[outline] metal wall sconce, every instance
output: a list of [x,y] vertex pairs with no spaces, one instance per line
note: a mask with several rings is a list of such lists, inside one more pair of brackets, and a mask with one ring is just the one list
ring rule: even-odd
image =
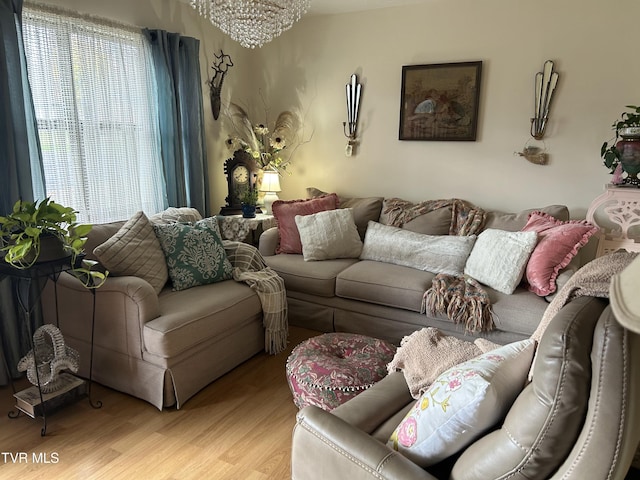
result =
[[353,150],[357,143],[357,124],[362,86],[358,83],[356,74],[351,74],[350,83],[346,84],[346,95],[347,117],[347,122],[343,122],[343,130],[345,135],[348,139],[348,143],[345,149],[345,155],[348,157],[352,156]]
[[534,118],[531,118],[531,127],[530,132],[532,137],[537,140],[541,140],[544,136],[549,114],[552,99],[559,77],[558,73],[553,71],[554,65],[553,61],[548,60],[544,63],[543,72],[538,72],[535,76],[535,109]]
[[212,113],[214,120],[218,120],[221,106],[221,91],[225,75],[230,67],[234,65],[230,56],[225,54],[221,49],[220,57],[214,53],[215,60],[211,68],[214,70],[214,77],[206,83],[210,86],[210,98]]

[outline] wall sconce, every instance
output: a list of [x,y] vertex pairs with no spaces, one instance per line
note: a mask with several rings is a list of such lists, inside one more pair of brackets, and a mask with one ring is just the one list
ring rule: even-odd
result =
[[361,92],[361,84],[357,82],[357,78],[356,74],[352,74],[350,81],[346,86],[347,122],[343,122],[343,128],[345,136],[348,138],[348,143],[345,149],[345,155],[349,158],[353,152],[353,148],[357,143],[356,139],[357,133],[357,124],[360,100]]
[[279,173],[274,170],[265,170],[262,182],[259,191],[266,192],[264,199],[264,213],[268,214],[272,214],[272,205],[274,201],[278,200],[277,192],[282,191],[279,182]]
[[534,118],[531,119],[531,127],[530,132],[532,137],[537,140],[541,140],[544,136],[546,126],[552,99],[557,83],[559,77],[558,73],[553,71],[554,65],[553,61],[548,60],[544,63],[543,72],[538,72],[535,76],[535,109]]

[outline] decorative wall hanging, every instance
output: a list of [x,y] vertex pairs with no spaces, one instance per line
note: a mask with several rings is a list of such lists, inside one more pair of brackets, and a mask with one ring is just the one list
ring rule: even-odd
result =
[[190,4],[198,13],[236,41],[246,48],[260,47],[287,30],[304,15],[310,6],[311,0],[190,0]]
[[402,67],[402,81],[399,140],[430,140],[475,141],[477,129],[482,61],[408,66]]
[[348,158],[352,155],[353,149],[357,143],[357,124],[362,86],[357,80],[357,75],[353,73],[350,79],[350,83],[346,84],[346,95],[347,117],[347,122],[343,122],[343,128],[345,136],[348,138],[348,143],[345,149],[345,154]]
[[543,71],[535,74],[535,93],[534,118],[531,119],[531,136],[537,140],[541,140],[544,136],[549,114],[551,103],[559,77],[558,73],[553,71],[554,65],[553,61],[547,60],[544,64]]
[[206,83],[210,86],[210,99],[212,112],[214,120],[218,120],[221,106],[221,91],[225,75],[230,67],[234,65],[230,56],[225,54],[221,49],[220,57],[214,53],[215,60],[211,68],[214,70],[214,77]]

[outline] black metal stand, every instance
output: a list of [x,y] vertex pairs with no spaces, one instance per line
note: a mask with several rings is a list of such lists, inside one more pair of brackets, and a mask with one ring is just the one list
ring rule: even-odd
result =
[[[43,424],[41,431],[41,437],[46,435],[47,426],[46,405],[44,401],[38,366],[38,353],[33,341],[33,332],[32,313],[40,302],[41,294],[49,278],[54,282],[56,305],[56,326],[59,326],[57,295],[57,281],[61,273],[72,269],[71,260],[67,257],[57,260],[37,263],[28,269],[18,269],[0,260],[0,276],[6,276],[14,278],[15,296],[22,313],[30,344],[33,352],[34,360],[36,366],[35,370],[42,414]],[[91,398],[92,370],[95,318],[95,293],[92,289],[93,297],[93,304],[91,336],[91,347],[89,373],[87,392],[90,405],[94,408],[100,408],[103,404],[99,401],[94,403]],[[3,358],[14,395],[16,391],[6,359],[3,354]],[[22,410],[17,408],[8,413],[9,418],[18,418]]]

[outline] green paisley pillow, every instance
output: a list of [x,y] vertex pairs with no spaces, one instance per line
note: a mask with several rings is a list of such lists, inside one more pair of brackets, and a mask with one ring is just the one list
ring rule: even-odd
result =
[[174,223],[162,225],[153,225],[166,259],[169,276],[173,285],[173,290],[177,291],[200,285],[208,284],[232,278],[232,266],[225,254],[216,218],[209,217],[192,224],[184,223]]

